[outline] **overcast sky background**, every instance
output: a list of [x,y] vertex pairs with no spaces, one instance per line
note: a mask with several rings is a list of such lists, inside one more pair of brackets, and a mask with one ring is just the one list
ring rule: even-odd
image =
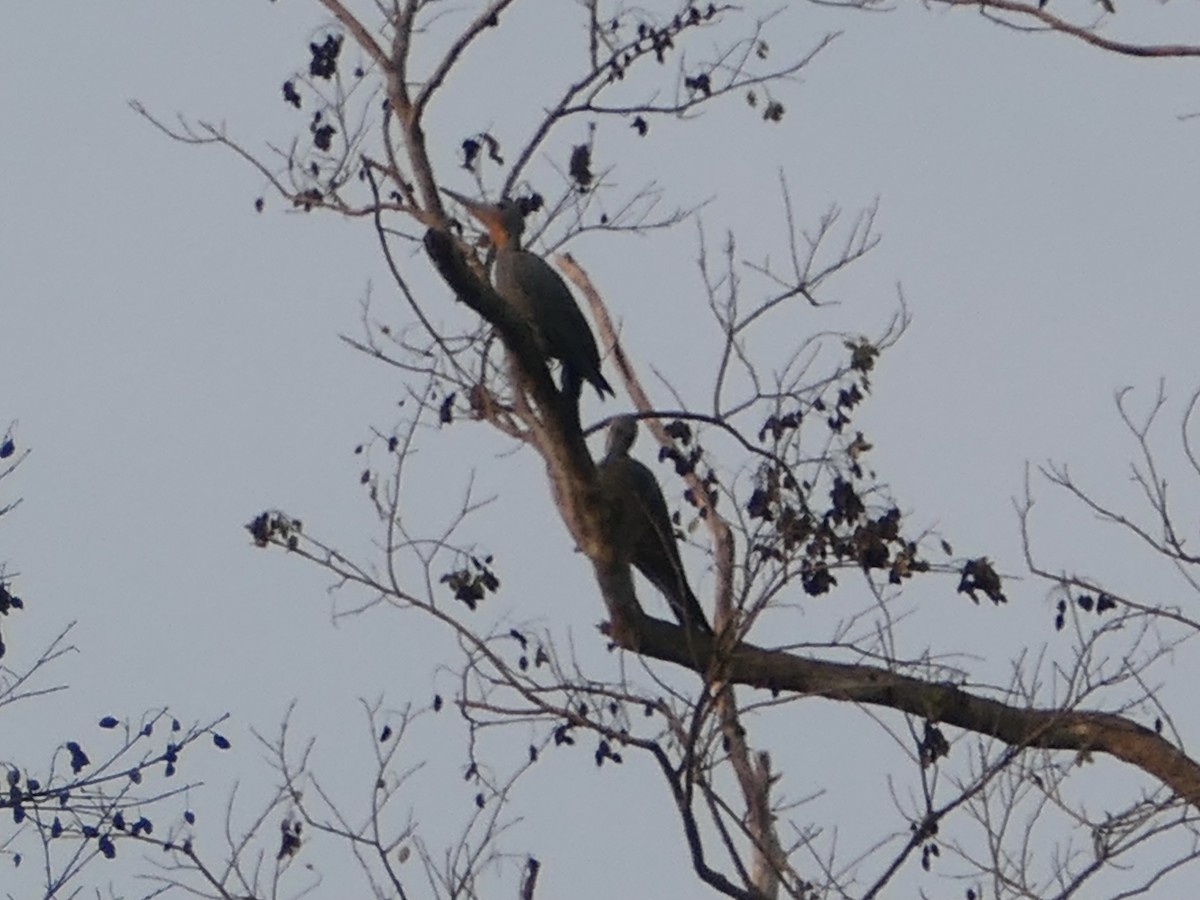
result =
[[[61,740],[93,735],[95,719],[166,705],[187,721],[230,713],[234,754],[205,751],[196,772],[213,786],[196,804],[219,812],[233,780],[263,783],[266,775],[249,729],[271,733],[294,698],[297,735],[318,734],[317,759],[349,777],[367,749],[358,697],[421,705],[452,685],[434,669],[457,660],[451,642],[419,617],[380,612],[332,625],[328,578],[281,553],[256,552],[241,526],[262,509],[281,506],[348,551],[368,553],[378,531],[358,479],[364,463],[353,447],[401,420],[399,375],[343,345],[338,334],[360,335],[360,303],[371,285],[375,315],[405,321],[368,223],[294,214],[272,199],[256,214],[263,178],[225,151],[187,148],[164,138],[126,106],[135,97],[158,114],[221,121],[251,149],[286,140],[308,122],[280,101],[280,83],[307,65],[307,46],[327,21],[315,3],[143,2],[108,5],[23,4],[9,9],[0,98],[8,134],[0,146],[0,422],[17,419],[16,442],[34,451],[0,500],[26,499],[4,522],[0,551],[30,608],[4,622],[9,665],[28,658],[69,620],[78,651],[53,672],[72,691],[6,711],[0,757],[38,766]],[[850,216],[879,197],[881,246],[829,292],[838,307],[788,310],[780,334],[842,328],[876,335],[892,313],[900,284],[914,324],[877,370],[874,394],[857,421],[877,447],[871,460],[917,526],[935,526],[962,554],[989,554],[1006,573],[1023,571],[1013,504],[1029,461],[1062,460],[1115,505],[1135,503],[1126,468],[1135,451],[1115,415],[1113,390],[1128,384],[1148,403],[1161,376],[1174,400],[1162,423],[1168,474],[1180,474],[1176,419],[1196,385],[1197,147],[1200,137],[1194,63],[1115,58],[1068,39],[999,29],[973,13],[915,9],[872,15],[796,5],[767,32],[776,55],[801,53],[831,29],[844,32],[797,81],[776,88],[788,114],[775,126],[734,97],[694,123],[655,123],[647,140],[617,125],[598,135],[596,157],[630,187],[654,178],[668,207],[712,199],[700,218],[715,246],[731,228],[745,260],[783,259],[787,247],[778,177],[786,176],[802,227],[836,203]],[[585,561],[572,553],[535,461],[463,425],[422,437],[411,503],[437,523],[475,468],[479,496],[500,495],[468,532],[496,554],[505,591],[480,621],[530,621],[590,643],[603,609]],[[513,847],[546,861],[544,897],[697,896],[663,790],[638,766],[597,772],[584,750],[535,771],[519,810],[530,818]],[[691,224],[652,239],[589,237],[571,247],[606,295],[649,387],[651,361],[695,405],[707,399],[700,348],[715,343],[695,264],[697,229]],[[430,128],[444,183],[470,190],[453,158],[459,139],[484,127],[514,144],[557,91],[567,44],[583,40],[576,5],[545,0],[520,4],[450,85]],[[872,761],[891,757],[865,716],[806,702],[770,724],[783,792],[796,798],[826,786],[829,806],[872,801],[903,830]],[[1053,611],[1039,584],[1014,581],[1006,609],[976,608],[947,581],[913,596],[925,615],[904,632],[904,654],[964,652],[979,682],[1005,683],[1010,658],[1049,639]],[[1174,597],[1182,585],[1078,509],[1046,499],[1037,539],[1048,562],[1113,578],[1115,587]],[[460,734],[448,716],[414,744],[413,757],[436,756],[411,798],[434,835],[475,793],[458,778]],[[1121,8],[1126,37],[1200,40],[1195,10],[1178,3]],[[436,307],[450,298],[416,254],[403,260]],[[587,133],[582,120],[550,146],[560,162]],[[1189,668],[1180,657],[1164,695],[1186,699]],[[1102,774],[1137,786],[1146,780],[1107,760]],[[1175,724],[1193,743],[1200,718],[1180,708]],[[590,401],[585,420],[624,409]],[[331,877],[317,896],[344,896]],[[860,777],[836,781],[861,758]]]

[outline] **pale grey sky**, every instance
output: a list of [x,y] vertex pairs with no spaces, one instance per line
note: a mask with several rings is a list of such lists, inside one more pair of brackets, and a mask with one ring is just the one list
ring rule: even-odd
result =
[[[335,768],[367,753],[356,698],[384,696],[391,706],[427,703],[454,646],[427,621],[380,612],[331,625],[327,579],[282,554],[254,551],[241,526],[261,509],[280,505],[349,550],[369,552],[377,528],[358,480],[357,444],[400,420],[401,379],[338,341],[359,332],[360,302],[371,284],[375,315],[404,317],[368,224],[252,207],[263,179],[226,151],[186,148],[162,137],[125,105],[135,97],[157,113],[218,121],[259,151],[305,126],[278,95],[326,20],[314,3],[209,3],[23,4],[6,10],[0,203],[0,413],[33,454],[7,488],[26,500],[4,523],[0,557],[18,572],[29,609],[4,624],[10,664],[26,657],[70,619],[79,651],[56,670],[71,692],[5,713],[3,755],[34,764],[61,740],[91,732],[94,719],[166,704],[188,721],[230,712],[236,752],[198,769],[212,784],[194,805],[218,813],[232,781],[267,778],[249,729],[271,734],[294,697],[297,735],[318,735],[318,759]],[[1002,30],[972,13],[912,8],[877,16],[795,5],[771,27],[775,53],[799,53],[830,29],[844,32],[797,81],[777,88],[788,115],[772,127],[736,99],[689,124],[655,124],[654,143],[614,130],[596,149],[630,186],[654,178],[668,207],[713,198],[700,219],[714,245],[732,228],[748,261],[786,253],[778,176],[786,176],[802,227],[837,203],[848,218],[879,197],[881,246],[829,292],[838,307],[790,311],[787,327],[877,332],[893,311],[899,283],[914,319],[908,334],[883,360],[861,422],[878,448],[871,462],[918,525],[935,525],[963,554],[990,554],[1006,573],[1023,569],[1011,498],[1021,491],[1025,462],[1062,459],[1104,495],[1132,504],[1126,466],[1133,453],[1111,404],[1114,389],[1131,383],[1148,403],[1160,376],[1177,402],[1200,382],[1196,359],[1197,120],[1194,63],[1119,59],[1059,37]],[[517,807],[528,820],[510,844],[546,862],[542,897],[697,896],[663,790],[641,765],[597,772],[585,750],[535,771]],[[412,502],[435,522],[475,468],[479,495],[499,494],[470,529],[498,557],[505,593],[480,619],[532,620],[602,652],[591,625],[603,616],[596,588],[553,511],[538,463],[464,426],[424,437]],[[572,248],[606,295],[649,385],[649,360],[691,401],[705,400],[694,349],[717,340],[698,286],[695,225],[647,239],[586,238]],[[556,65],[543,48],[577,20],[575,5],[542,0],[519,7],[449,92],[437,149],[446,183],[470,188],[452,161],[458,138],[482,126],[512,137],[550,101]],[[904,653],[978,653],[967,665],[980,682],[1003,683],[1016,653],[1054,638],[1042,586],[1014,581],[1007,609],[976,609],[947,582],[915,593]],[[789,797],[828,787],[827,808],[872,801],[903,830],[878,769],[880,732],[852,710],[762,723]],[[1129,543],[1091,532],[1083,512],[1046,499],[1042,550],[1048,560],[1178,592],[1168,571],[1130,571]],[[413,750],[435,756],[412,799],[432,832],[448,827],[438,810],[474,796],[457,775],[458,732],[447,716]],[[1137,34],[1200,35],[1195,9],[1169,3],[1129,11]],[[449,298],[419,254],[404,258],[434,305]],[[648,795],[645,828],[622,825],[632,798]],[[603,864],[585,845],[596,827],[612,845]],[[864,775],[853,785],[828,779],[862,758]],[[1103,775],[1137,784],[1142,777],[1105,760]],[[1200,721],[1182,708],[1175,724],[1193,741]],[[623,402],[585,406],[585,418],[616,412]],[[848,857],[872,835],[843,833]],[[1185,659],[1164,693],[1178,700]],[[328,879],[318,896],[347,896]],[[586,137],[582,123],[557,148]],[[1172,418],[1162,447],[1174,455]],[[826,609],[796,619],[825,623]]]

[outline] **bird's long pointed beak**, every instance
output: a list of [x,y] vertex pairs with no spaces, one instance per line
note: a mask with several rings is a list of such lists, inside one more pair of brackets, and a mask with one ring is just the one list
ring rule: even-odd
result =
[[491,205],[465,196],[442,186],[441,191],[467,209],[471,214],[485,223],[499,219],[498,211]]
[[504,237],[504,229],[499,209],[493,205],[474,200],[445,187],[439,188],[443,193],[463,206],[475,218],[485,226],[494,241],[502,241]]
[[478,201],[473,200],[448,188],[440,187],[441,192],[457,202],[469,208],[474,207],[479,205]]

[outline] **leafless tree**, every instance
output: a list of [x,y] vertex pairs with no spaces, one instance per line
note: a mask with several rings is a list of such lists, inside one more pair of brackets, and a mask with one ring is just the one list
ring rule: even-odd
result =
[[[1134,6],[1122,2],[1120,11],[1112,0],[1097,0],[1087,3],[1056,2],[1052,0],[1025,2],[1018,0],[934,0],[926,5],[954,8],[972,12],[999,26],[1033,34],[1060,34],[1112,54],[1148,58],[1187,58],[1200,56],[1200,40],[1179,42],[1177,33],[1169,33],[1170,41],[1149,39]],[[811,0],[816,4],[884,12],[896,7],[890,0]],[[1124,33],[1138,34],[1136,38],[1119,37]]]
[[[10,884],[18,882],[46,898],[76,896],[83,888],[84,872],[95,860],[116,857],[118,841],[153,835],[158,814],[189,820],[186,795],[196,784],[175,779],[178,769],[200,738],[211,738],[220,749],[229,747],[227,739],[214,730],[222,720],[185,727],[165,709],[145,714],[136,722],[106,714],[86,728],[78,728],[77,740],[64,740],[43,758],[21,760],[8,756],[13,744],[7,744],[0,766],[5,779],[0,799],[5,825],[0,832],[0,859],[17,874],[33,869],[39,874],[28,882],[5,875],[5,897],[15,897]],[[64,684],[47,683],[56,663],[76,650],[69,640],[75,623],[69,623],[39,652],[32,655],[15,650],[24,659],[14,665],[0,663],[0,715],[6,716],[5,729],[11,724],[15,707],[36,703],[67,688]],[[12,424],[0,441],[0,483],[7,482],[31,451],[18,447]],[[26,605],[15,589],[16,573],[0,569],[0,617],[25,611]],[[20,500],[6,501],[0,510],[1,518],[18,507]],[[0,658],[8,650],[0,641]]]
[[[842,299],[839,278],[876,246],[875,211],[798,211],[783,180],[779,210],[785,262],[744,259],[731,236],[717,246],[700,230],[701,295],[692,302],[717,340],[702,406],[686,402],[664,372],[652,391],[586,266],[567,252],[584,232],[648,233],[688,221],[689,209],[662,210],[654,184],[629,189],[602,151],[608,130],[626,127],[653,141],[661,121],[691,117],[726,99],[749,105],[766,128],[783,116],[790,85],[837,36],[824,34],[777,63],[770,17],[725,4],[678,4],[663,11],[583,2],[575,74],[529,103],[545,112],[521,138],[484,126],[461,135],[427,133],[452,78],[486,41],[503,41],[512,0],[476,4],[469,12],[429,0],[361,4],[319,0],[331,22],[311,43],[308,69],[284,82],[283,98],[308,118],[304,136],[257,151],[216,125],[145,117],[176,140],[225,147],[256,168],[274,195],[298,210],[331,212],[369,222],[407,313],[401,317],[366,306],[354,347],[404,373],[408,416],[396,433],[379,432],[363,474],[380,526],[378,555],[357,559],[314,524],[277,509],[260,513],[247,527],[258,546],[278,546],[335,578],[351,615],[382,606],[435,621],[458,641],[453,695],[433,701],[458,713],[465,733],[464,773],[477,787],[476,812],[441,853],[396,811],[418,769],[401,767],[395,747],[421,721],[411,705],[386,714],[380,702],[365,704],[377,786],[365,808],[350,809],[330,792],[284,731],[268,741],[280,792],[244,822],[232,813],[220,856],[207,857],[185,827],[166,838],[172,851],[154,883],[213,897],[301,896],[320,887],[320,877],[299,864],[318,842],[350,852],[375,896],[475,897],[493,876],[534,897],[539,863],[531,856],[513,873],[506,805],[548,747],[587,743],[598,766],[643,753],[662,777],[697,880],[730,898],[876,897],[906,888],[900,874],[918,865],[971,897],[1071,897],[1101,882],[1119,897],[1145,893],[1196,856],[1200,765],[1182,750],[1158,691],[1161,664],[1189,638],[1196,619],[1185,612],[1040,563],[1028,539],[1030,567],[1060,600],[1056,625],[1074,629],[1068,656],[1034,645],[1014,648],[1009,682],[983,683],[934,630],[914,638],[906,620],[923,612],[907,598],[917,588],[1004,604],[1007,586],[986,554],[957,555],[943,535],[913,532],[899,500],[873,469],[877,451],[855,417],[870,394],[879,359],[902,335],[908,320],[903,295],[872,335],[820,331],[823,308]],[[649,616],[638,595],[614,500],[599,488],[587,429],[580,424],[579,397],[557,386],[531,327],[487,281],[488,258],[446,207],[440,190],[458,165],[483,193],[520,202],[532,246],[549,255],[588,304],[604,356],[658,448],[658,478],[673,505],[689,568],[710,572],[713,634]],[[594,570],[594,585],[572,585],[574,595],[602,598],[610,657],[584,652],[553,627],[482,630],[473,611],[500,590],[497,562],[463,532],[482,502],[469,485],[446,526],[432,533],[407,514],[404,493],[417,448],[433,431],[486,427],[541,458],[556,514]],[[838,843],[836,823],[777,787],[792,763],[788,746],[767,747],[768,723],[808,715],[812,697],[857,710],[901,753],[886,774],[894,816],[854,823],[874,836],[850,851]],[[1197,576],[1148,444],[1150,421],[1138,426],[1121,405],[1143,455],[1136,473],[1153,513],[1144,525],[1095,501],[1059,467],[1043,475],[1176,565],[1194,590]],[[1031,21],[1121,53],[1137,52],[1040,6],[991,0],[969,6],[1012,25]],[[1143,777],[1104,783],[1086,763],[1110,756]],[[776,359],[750,349],[763,330],[800,336]],[[516,762],[510,744],[531,729],[538,736]],[[1197,400],[1183,416],[1186,457],[1200,476],[1187,431]],[[586,122],[589,140],[573,144],[564,125]],[[1143,55],[1195,55],[1194,48],[1162,45]],[[457,160],[433,152],[434,145],[459,147]]]

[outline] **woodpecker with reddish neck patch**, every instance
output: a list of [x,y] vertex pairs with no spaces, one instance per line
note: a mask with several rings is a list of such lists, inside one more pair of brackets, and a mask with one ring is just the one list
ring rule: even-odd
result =
[[547,359],[559,359],[563,366],[563,391],[578,399],[583,381],[590,383],[603,400],[606,393],[614,397],[614,391],[602,374],[600,354],[590,327],[562,277],[542,257],[520,248],[520,238],[524,228],[524,215],[519,205],[506,197],[496,204],[482,203],[444,188],[443,192],[466,208],[488,231],[495,254],[493,277],[496,290],[530,325],[539,349]]

